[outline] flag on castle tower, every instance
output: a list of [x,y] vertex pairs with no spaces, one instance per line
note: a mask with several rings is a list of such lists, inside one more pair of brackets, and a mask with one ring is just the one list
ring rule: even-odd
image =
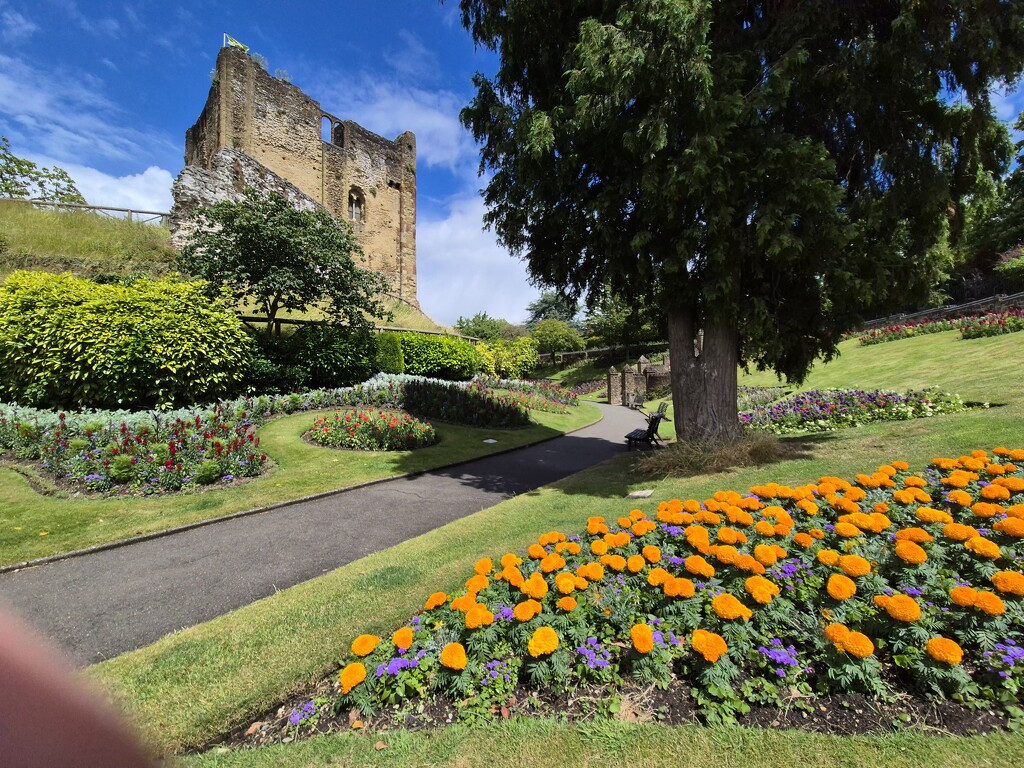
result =
[[224,32],[224,45],[225,47],[229,46],[238,47],[247,53],[249,49],[249,46],[243,44]]

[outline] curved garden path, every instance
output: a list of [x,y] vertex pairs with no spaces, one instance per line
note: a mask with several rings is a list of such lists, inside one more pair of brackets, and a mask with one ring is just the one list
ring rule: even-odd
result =
[[622,407],[601,405],[602,421],[546,442],[454,466],[372,485],[126,545],[0,575],[0,599],[64,648],[78,664],[88,665],[148,644],[173,631],[202,622],[493,505],[590,467],[626,450],[624,435],[644,422],[640,414]]

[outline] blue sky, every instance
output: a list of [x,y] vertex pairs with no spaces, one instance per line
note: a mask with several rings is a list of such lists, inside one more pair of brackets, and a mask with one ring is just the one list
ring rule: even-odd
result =
[[[0,133],[10,139],[14,154],[67,169],[91,204],[163,211],[171,206],[170,186],[183,165],[184,135],[204,106],[223,33],[228,33],[267,58],[269,71],[286,70],[291,80],[335,116],[354,120],[389,139],[408,129],[416,133],[418,153],[418,277],[421,306],[435,319],[448,324],[481,311],[517,322],[526,318],[525,308],[540,292],[528,284],[523,263],[507,254],[482,227],[478,150],[457,115],[473,94],[470,78],[475,71],[492,72],[495,60],[486,52],[476,50],[458,18],[456,0],[339,0],[332,3],[267,0],[171,3],[149,0],[121,3],[92,0],[0,0]],[[1012,121],[1024,107],[1024,97],[1019,90],[993,96],[1001,118]]]

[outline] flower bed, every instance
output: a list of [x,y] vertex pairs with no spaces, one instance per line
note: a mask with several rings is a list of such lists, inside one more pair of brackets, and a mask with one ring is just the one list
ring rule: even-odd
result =
[[436,444],[438,437],[432,425],[418,420],[406,413],[380,410],[357,410],[349,409],[316,419],[311,430],[307,434],[310,440],[326,447],[373,451],[390,451],[411,450]]
[[778,705],[818,694],[859,693],[889,698],[905,689],[930,698],[954,697],[1020,714],[1018,688],[1024,669],[1024,474],[1024,450],[997,449],[953,458],[937,458],[921,473],[896,460],[850,482],[832,476],[795,488],[769,483],[742,494],[722,490],[707,500],[663,501],[651,516],[636,509],[613,521],[591,516],[585,530],[570,536],[552,530],[523,552],[478,561],[461,594],[431,593],[421,613],[388,637],[357,636],[339,676],[336,711],[354,708],[366,713],[410,698],[440,696],[457,701],[464,716],[488,716],[507,702],[518,685],[566,690],[588,685],[617,686],[627,677],[659,688],[683,681],[707,720],[730,720],[756,703]]
[[1024,310],[1018,309],[949,319],[929,320],[899,324],[869,331],[859,337],[859,344],[864,345],[872,345],[917,336],[951,330],[961,330],[961,339],[970,339],[1024,331]]
[[905,394],[878,390],[857,390],[823,389],[798,393],[777,402],[756,406],[748,412],[740,414],[741,424],[756,429],[780,434],[830,431],[877,421],[905,420],[964,411],[968,407],[958,395],[933,390],[913,391]]
[[491,376],[479,375],[473,380],[489,388],[507,390],[513,398],[524,404],[528,409],[559,413],[568,412],[569,407],[578,406],[578,394],[574,391],[550,382],[536,380],[502,379]]
[[991,314],[976,318],[972,318],[962,326],[962,337],[966,339],[986,337],[1024,331],[1024,310],[1016,309],[1005,312]]

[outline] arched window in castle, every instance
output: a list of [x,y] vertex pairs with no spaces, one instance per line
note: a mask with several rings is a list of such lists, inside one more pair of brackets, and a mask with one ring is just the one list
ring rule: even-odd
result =
[[354,224],[363,224],[365,216],[365,199],[362,191],[356,187],[352,187],[349,193],[348,202],[349,219]]
[[333,123],[330,117],[322,115],[320,129],[322,141],[329,143],[332,141],[332,135]]

